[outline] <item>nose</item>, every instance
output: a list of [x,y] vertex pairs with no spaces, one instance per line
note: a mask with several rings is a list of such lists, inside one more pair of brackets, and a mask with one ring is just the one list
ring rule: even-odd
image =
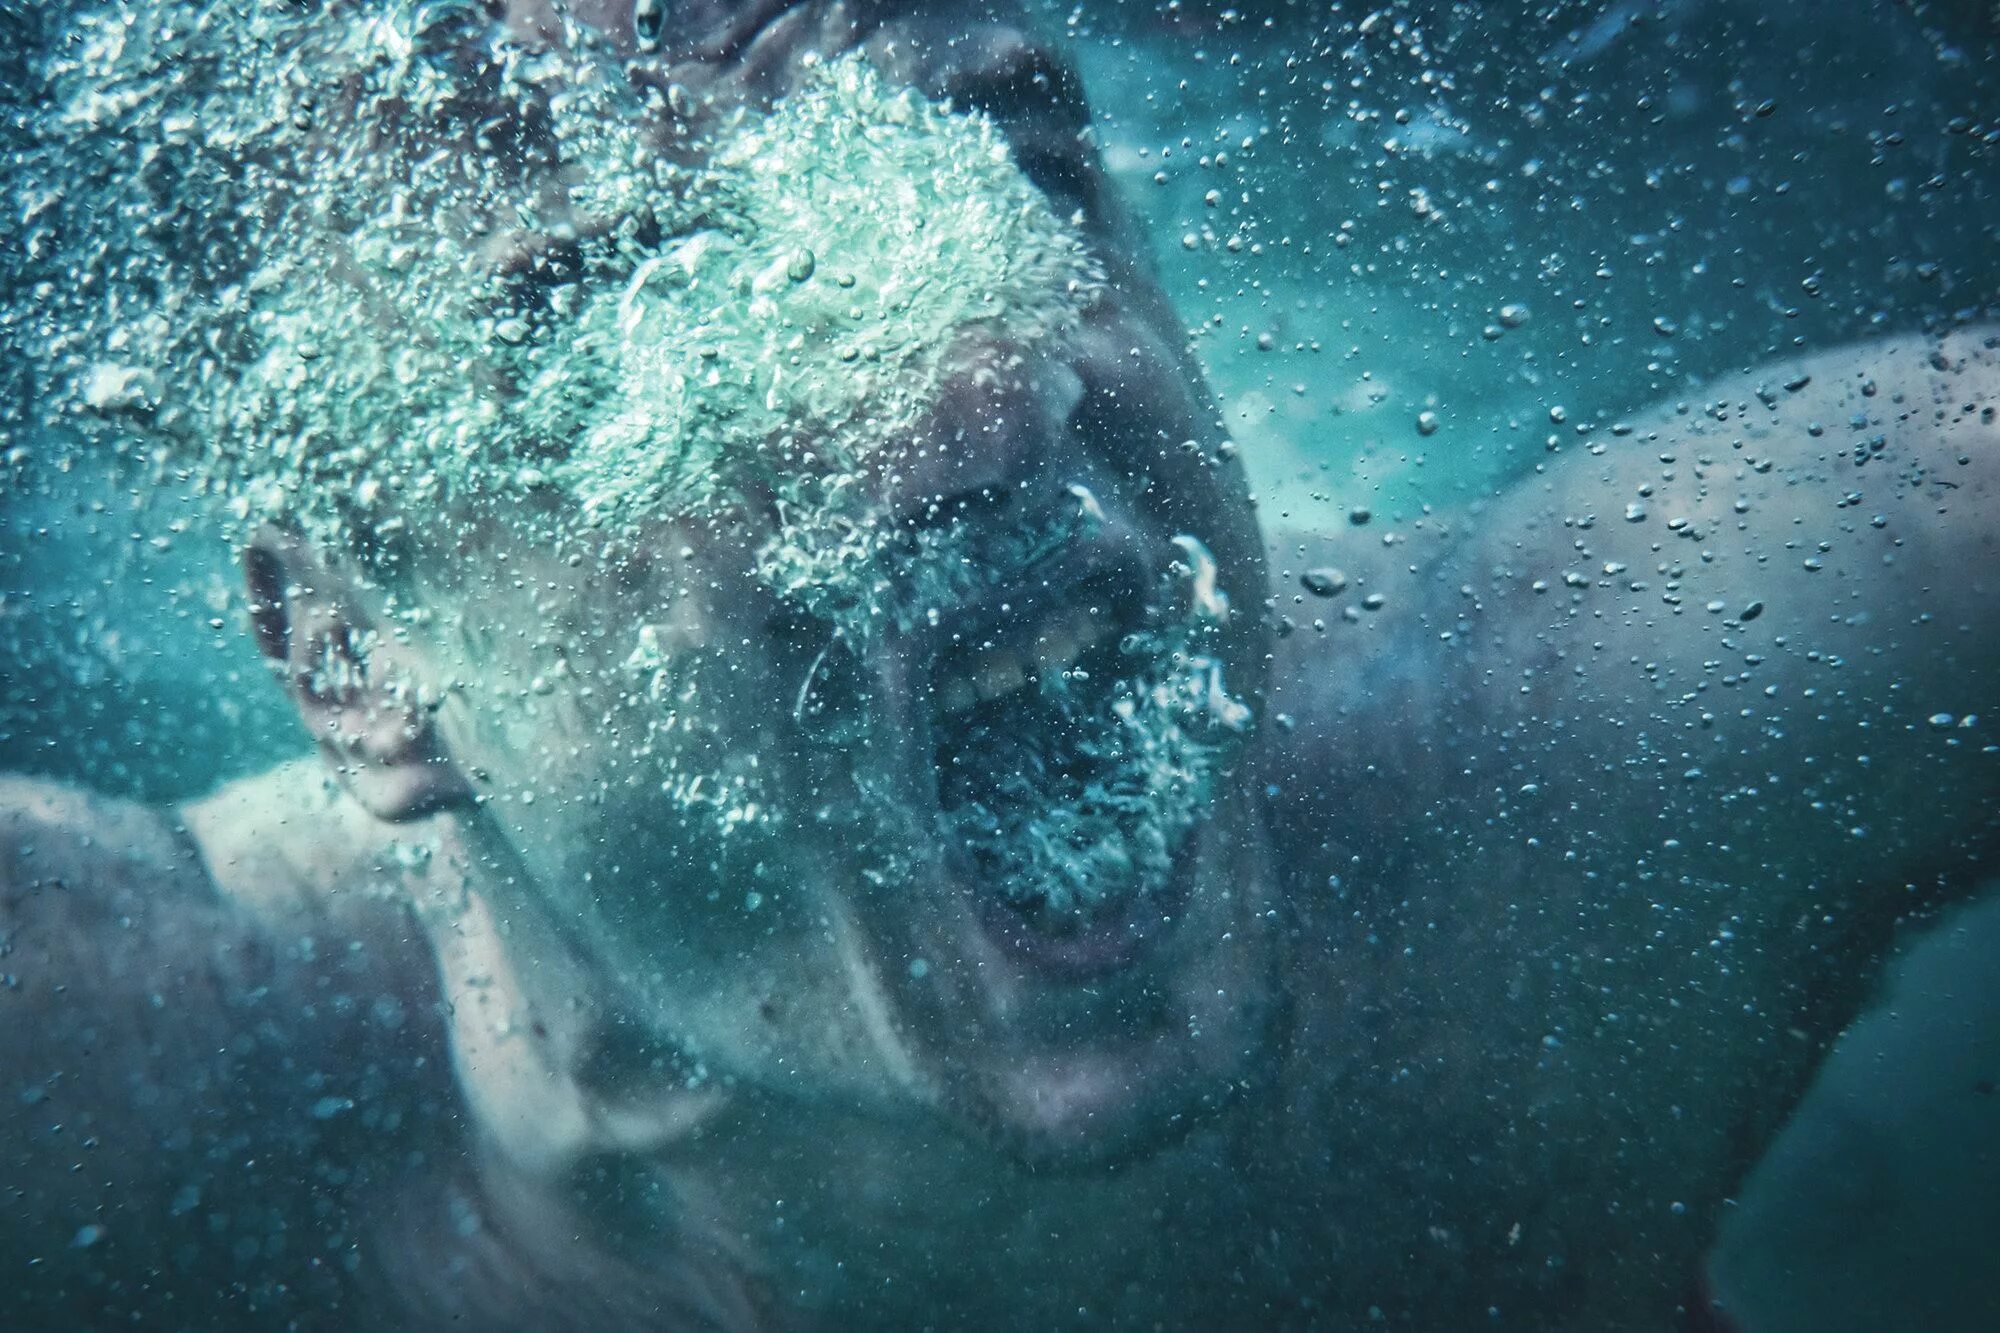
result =
[[999,502],[1033,484],[1059,453],[1085,389],[1081,377],[1061,355],[1031,355],[1005,345],[978,343],[960,349],[923,425],[909,444],[886,459],[885,489],[896,516],[921,524],[970,501]]

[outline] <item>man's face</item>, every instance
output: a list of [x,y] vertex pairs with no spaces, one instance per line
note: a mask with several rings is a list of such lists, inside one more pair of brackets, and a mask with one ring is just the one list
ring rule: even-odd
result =
[[[794,440],[768,495],[563,542],[497,536],[432,633],[441,675],[461,683],[439,715],[445,741],[536,886],[625,1003],[716,1073],[888,1108],[926,1105],[1029,1157],[1098,1157],[1173,1130],[1221,1095],[1262,1044],[1276,926],[1258,799],[1246,774],[1266,653],[1260,544],[1239,471],[1226,457],[1166,304],[1116,237],[1059,63],[1011,30],[961,24],[953,39],[983,53],[982,86],[1056,89],[996,117],[1100,257],[1110,280],[1074,329],[1028,344],[969,329],[956,337],[918,423],[841,468]],[[850,29],[889,71],[936,87],[954,74],[931,22]]]

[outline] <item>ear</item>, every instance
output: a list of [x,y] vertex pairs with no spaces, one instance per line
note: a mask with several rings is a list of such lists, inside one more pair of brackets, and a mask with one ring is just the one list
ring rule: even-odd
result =
[[259,650],[277,667],[306,727],[346,790],[379,819],[394,821],[411,819],[469,798],[469,787],[444,750],[425,698],[416,654],[379,631],[361,589],[292,533],[266,525],[250,543],[244,557],[252,627]]

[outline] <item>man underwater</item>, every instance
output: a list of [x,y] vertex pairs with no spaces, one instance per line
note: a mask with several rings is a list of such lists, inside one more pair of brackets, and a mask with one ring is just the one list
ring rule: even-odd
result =
[[[137,238],[147,303],[83,289],[42,350],[72,428],[153,440],[241,515],[254,628],[321,753],[164,812],[20,779],[5,787],[0,1056],[22,1098],[0,1129],[8,1303],[26,1319],[479,1328],[1087,1325],[1669,1328],[1707,1314],[1691,1293],[1727,1192],[1779,1124],[1903,914],[1984,886],[1995,827],[1994,439],[2000,365],[1983,331],[1834,352],[1716,385],[1498,496],[1469,527],[1396,548],[1259,530],[1237,462],[1090,150],[1075,74],[1016,22],[881,5],[600,3],[290,9],[249,3],[86,23],[65,68],[58,162],[123,129],[152,153],[112,162],[106,185],[168,172],[184,225]],[[1337,641],[1304,629],[1326,592],[1377,611],[1384,629]]]

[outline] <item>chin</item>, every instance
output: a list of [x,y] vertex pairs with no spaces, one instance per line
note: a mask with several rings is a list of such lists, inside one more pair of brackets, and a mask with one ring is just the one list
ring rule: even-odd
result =
[[[976,858],[953,845],[936,858],[925,881],[922,906],[875,931],[879,965],[910,1051],[935,1091],[935,1105],[954,1129],[1036,1170],[1084,1171],[1146,1155],[1176,1141],[1261,1081],[1273,1058],[1282,928],[1259,803],[1253,787],[1233,770],[1176,850],[1163,882],[1104,904],[1083,919],[1056,922],[993,889]],[[912,975],[911,958],[928,960],[922,975]]]
[[1121,921],[1103,927],[1114,941],[1093,941],[1087,968],[1070,948],[1051,957],[1020,949],[1009,926],[982,922],[990,991],[1017,997],[1025,1013],[1003,1028],[989,1028],[983,1040],[938,1043],[934,1052],[946,1072],[945,1110],[972,1133],[1033,1168],[1084,1170],[1140,1156],[1170,1144],[1226,1107],[1244,1088],[1258,1084],[1272,1057],[1277,1001],[1278,931],[1261,837],[1249,836],[1239,822],[1253,802],[1241,795],[1223,803],[1213,820],[1196,830],[1181,858],[1179,893],[1142,911],[1144,930]]

